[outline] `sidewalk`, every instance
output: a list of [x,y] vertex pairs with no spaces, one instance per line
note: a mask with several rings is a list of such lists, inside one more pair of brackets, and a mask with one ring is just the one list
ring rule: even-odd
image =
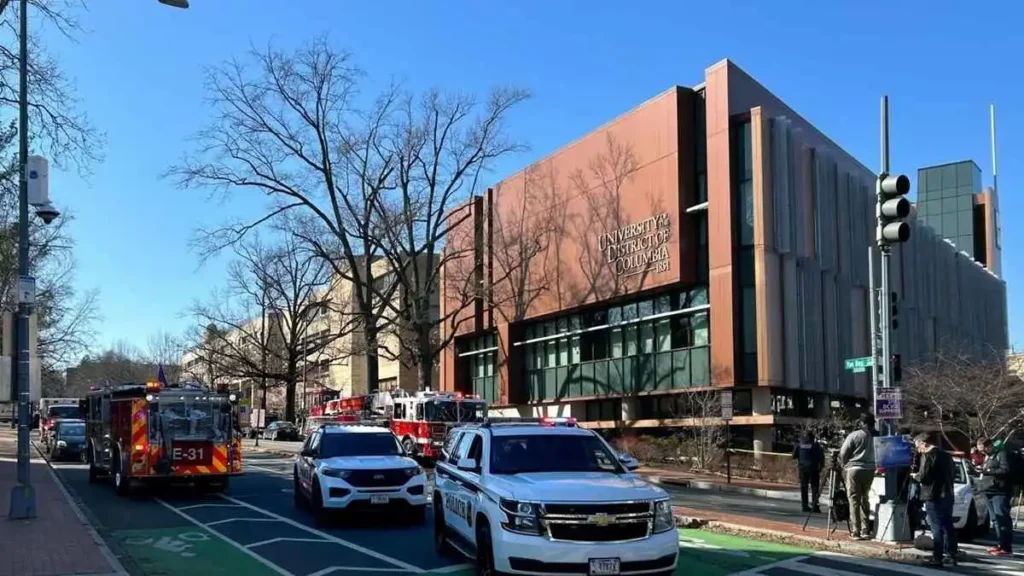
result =
[[48,465],[32,447],[31,480],[36,492],[37,518],[30,520],[8,520],[10,491],[17,482],[17,440],[15,431],[4,428],[0,432],[0,495],[3,499],[0,517],[0,576],[56,576],[125,574],[124,570],[110,552],[100,537],[87,521]]

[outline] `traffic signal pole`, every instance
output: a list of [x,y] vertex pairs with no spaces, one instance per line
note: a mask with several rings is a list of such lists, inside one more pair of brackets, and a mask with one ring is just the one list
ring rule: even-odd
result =
[[[891,336],[890,315],[887,304],[891,292],[890,283],[890,267],[891,247],[884,240],[880,245],[880,273],[880,289],[878,297],[879,308],[881,313],[879,318],[881,333],[881,353],[882,359],[881,384],[883,388],[890,388],[892,383],[891,378]],[[877,204],[878,208],[880,225],[884,226],[882,210],[884,194],[882,188],[883,179],[890,172],[888,97],[883,95],[881,102],[880,164],[882,177],[878,179],[878,196],[880,200]],[[881,427],[882,433],[887,435],[891,434],[891,428],[887,419]]]

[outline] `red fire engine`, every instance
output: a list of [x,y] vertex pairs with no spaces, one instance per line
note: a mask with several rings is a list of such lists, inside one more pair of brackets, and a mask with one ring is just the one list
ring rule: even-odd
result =
[[227,487],[229,477],[242,473],[242,449],[237,410],[237,397],[222,390],[215,393],[202,384],[179,384],[162,387],[157,382],[108,386],[90,391],[83,403],[87,424],[87,457],[90,483],[97,481],[101,475],[110,475],[119,495],[127,495],[135,482],[165,480],[193,481],[202,488],[220,491]]
[[409,454],[430,459],[437,457],[450,429],[458,424],[483,421],[487,414],[487,402],[474,396],[469,396],[456,392],[437,392],[425,391],[410,393],[403,390],[337,399],[313,408],[310,414],[319,414],[333,417],[341,421],[358,419],[362,420],[383,419],[400,439],[404,447]]

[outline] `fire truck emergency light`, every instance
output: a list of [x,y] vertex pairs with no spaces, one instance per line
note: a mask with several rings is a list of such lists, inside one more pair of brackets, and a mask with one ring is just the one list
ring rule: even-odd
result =
[[161,388],[160,382],[146,382],[146,390],[149,392],[159,392]]
[[234,403],[238,402],[238,398],[236,394],[232,393],[228,397],[229,402]]

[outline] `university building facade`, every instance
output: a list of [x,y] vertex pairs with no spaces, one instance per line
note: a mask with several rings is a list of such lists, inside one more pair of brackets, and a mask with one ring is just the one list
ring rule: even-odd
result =
[[[651,429],[695,424],[694,393],[733,390],[735,442],[765,451],[809,419],[824,416],[831,406],[866,407],[870,394],[869,374],[844,371],[844,359],[868,355],[868,252],[874,238],[874,174],[727,59],[705,70],[705,83],[692,88],[674,87],[472,199],[462,210],[448,247],[467,255],[444,270],[441,307],[466,302],[443,291],[470,276],[480,288],[473,306],[465,307],[454,343],[441,355],[441,388],[480,395],[492,402],[492,414],[571,416],[587,427]],[[1006,350],[1006,295],[1004,281],[930,229],[915,223],[910,242],[898,248],[892,264],[901,322],[894,345],[905,366],[951,341]]]

